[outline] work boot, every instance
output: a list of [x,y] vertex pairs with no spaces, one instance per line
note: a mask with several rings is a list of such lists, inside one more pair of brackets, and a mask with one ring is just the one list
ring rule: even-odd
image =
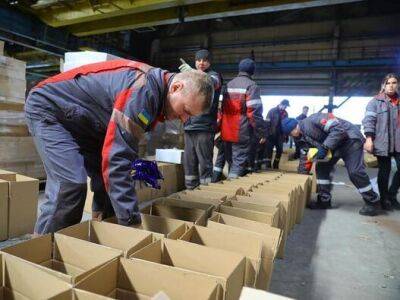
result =
[[392,206],[391,203],[392,205],[391,201],[388,200],[384,198],[383,198],[381,199],[380,200],[381,207],[384,211],[385,210],[389,211],[392,210]]
[[392,209],[396,210],[400,210],[400,204],[395,196],[390,196],[389,199],[391,206]]
[[279,165],[280,159],[275,158],[273,164],[273,169],[279,169]]
[[212,183],[216,183],[220,181],[221,181],[222,176],[222,172],[213,172],[212,180],[211,181]]
[[331,203],[331,201],[321,201],[319,200],[315,202],[310,202],[307,206],[307,208],[312,209],[328,209],[332,208]]
[[379,214],[379,204],[377,203],[367,203],[360,209],[359,213],[360,215],[369,216],[375,216]]
[[267,160],[266,163],[266,169],[271,169],[272,168],[271,164],[271,160]]

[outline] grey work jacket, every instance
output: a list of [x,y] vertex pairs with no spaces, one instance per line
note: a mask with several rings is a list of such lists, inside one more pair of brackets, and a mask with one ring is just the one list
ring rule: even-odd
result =
[[373,153],[378,156],[387,156],[391,153],[400,152],[400,128],[397,127],[399,109],[399,105],[393,106],[390,101],[390,99],[386,94],[382,93],[374,97],[368,104],[366,108],[365,116],[362,122],[364,129],[365,136],[371,136],[374,140],[374,149]]

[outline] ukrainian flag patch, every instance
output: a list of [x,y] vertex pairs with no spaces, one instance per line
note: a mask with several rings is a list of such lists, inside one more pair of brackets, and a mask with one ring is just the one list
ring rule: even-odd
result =
[[138,114],[139,121],[140,120],[145,126],[149,125],[150,119],[150,117],[148,113],[144,110],[142,111]]

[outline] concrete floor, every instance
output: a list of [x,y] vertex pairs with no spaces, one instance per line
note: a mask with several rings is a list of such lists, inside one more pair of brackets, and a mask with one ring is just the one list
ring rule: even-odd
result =
[[[359,299],[368,300],[387,299],[400,300],[400,211],[392,212],[384,216],[372,217],[359,216],[358,211],[362,204],[361,198],[348,180],[344,168],[339,167],[333,181],[347,184],[334,187],[334,204],[338,208],[326,211],[312,211],[307,209],[302,223],[295,226],[287,241],[285,258],[276,260],[270,290],[272,292],[297,299]],[[19,242],[27,237],[4,242],[0,242],[0,248]],[[376,177],[376,170],[370,170],[371,178]]]
[[[355,188],[351,185],[343,168],[339,167],[333,181],[347,184],[335,186],[333,196],[334,205],[338,207],[327,211],[306,210],[302,223],[296,226],[288,238],[286,245],[286,254],[284,260],[276,260],[270,288],[271,292],[298,299],[361,299],[365,300],[390,299],[396,300],[400,299],[400,211],[391,212],[383,216],[371,217],[359,216],[358,211],[362,205],[362,201]],[[370,170],[371,179],[376,176],[376,170]]]

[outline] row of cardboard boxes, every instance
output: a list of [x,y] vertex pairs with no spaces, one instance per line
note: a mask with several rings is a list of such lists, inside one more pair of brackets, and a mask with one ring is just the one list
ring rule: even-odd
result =
[[[201,190],[180,192],[168,198],[161,198],[154,201],[142,210],[142,229],[123,227],[115,224],[115,217],[104,222],[89,221],[61,230],[53,236],[47,235],[3,249],[5,253],[24,259],[76,288],[107,297],[121,299],[143,299],[138,295],[151,296],[162,290],[172,299],[238,299],[243,286],[254,287],[267,290],[276,256],[283,257],[285,236],[277,226],[289,231],[295,223],[300,221],[307,196],[309,180],[307,176],[277,173],[264,173],[208,186],[226,190],[226,192]],[[5,283],[7,289],[11,290],[14,286]],[[275,191],[271,196],[263,191]],[[27,294],[17,289],[16,293]]]
[[[0,170],[0,241],[9,239],[33,232],[34,226],[36,219],[37,213],[39,186],[39,180],[4,170]],[[147,187],[138,187],[137,194],[140,201],[146,201],[171,194],[183,189],[183,169],[181,165],[170,164],[166,163],[158,163],[160,169],[165,179],[161,185],[161,189],[157,190],[151,189]],[[91,212],[92,199],[93,195],[88,188],[88,194],[85,207],[86,212]]]

